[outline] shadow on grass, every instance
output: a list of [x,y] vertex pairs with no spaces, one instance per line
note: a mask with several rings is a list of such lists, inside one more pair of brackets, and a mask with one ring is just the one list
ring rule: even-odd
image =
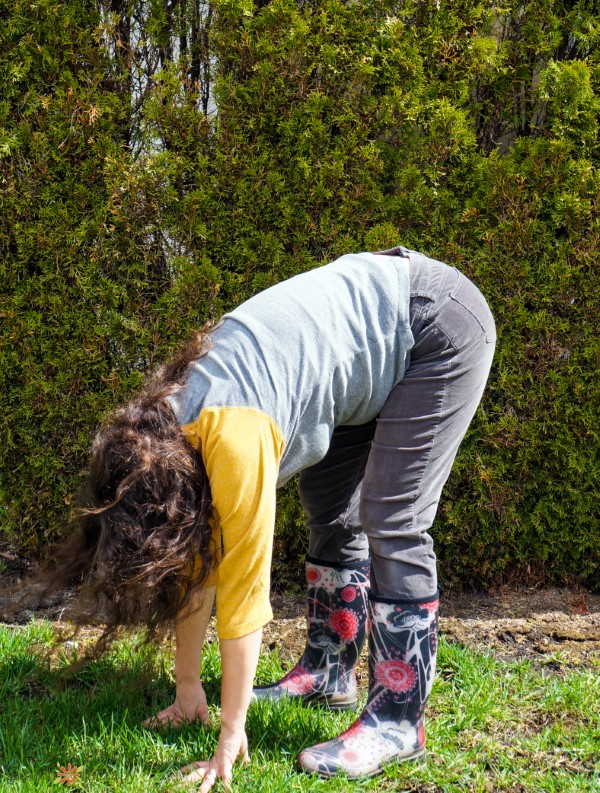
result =
[[[592,671],[571,672],[565,677],[539,675],[528,663],[508,664],[442,640],[440,644],[439,668],[429,709],[429,759],[425,768],[392,767],[377,781],[348,783],[344,780],[318,780],[296,773],[296,757],[303,748],[338,734],[354,720],[355,713],[334,713],[322,708],[307,708],[290,701],[281,703],[257,702],[251,706],[246,724],[253,758],[249,768],[237,768],[234,775],[244,793],[287,793],[291,791],[408,790],[471,790],[476,793],[523,790],[550,790],[554,793],[589,793],[598,790],[598,682]],[[0,759],[3,793],[25,793],[51,790],[57,763],[84,764],[86,792],[117,791],[121,793],[158,793],[180,789],[174,776],[184,764],[212,756],[217,743],[220,676],[219,652],[216,644],[205,648],[202,675],[208,697],[212,722],[209,728],[196,724],[156,732],[143,727],[142,721],[173,701],[174,690],[169,649],[138,645],[135,638],[117,643],[108,654],[65,678],[70,657],[59,652],[49,660],[43,654],[52,643],[52,630],[33,626],[10,635],[0,628]],[[282,670],[276,654],[261,656],[261,678],[274,680]]]
[[[142,721],[174,701],[174,683],[163,652],[152,646],[138,647],[133,640],[119,642],[104,656],[69,675],[68,666],[73,657],[59,651],[48,658],[47,650],[32,636],[31,645],[21,641],[18,647],[3,647],[0,651],[0,762],[5,780],[23,780],[34,771],[47,779],[55,772],[57,763],[82,765],[97,778],[124,773],[125,769],[137,766],[146,773],[160,778],[174,772],[191,759],[205,759],[213,755],[218,736],[220,677],[218,646],[209,646],[205,652],[202,675],[211,713],[211,724],[208,729],[197,723],[153,731],[143,726]],[[248,715],[247,730],[250,743],[262,760],[275,762],[287,757],[294,762],[302,748],[337,733],[351,722],[352,714],[334,715],[320,708],[305,708],[291,701],[278,705],[260,702],[252,704]]]

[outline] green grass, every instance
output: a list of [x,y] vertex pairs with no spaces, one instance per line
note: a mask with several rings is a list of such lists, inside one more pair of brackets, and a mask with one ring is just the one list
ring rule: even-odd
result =
[[[252,760],[250,767],[235,769],[234,790],[273,793],[277,791],[420,791],[424,793],[464,791],[475,793],[600,792],[600,677],[595,670],[562,670],[560,674],[536,672],[528,662],[508,664],[442,640],[436,681],[429,708],[427,762],[391,767],[379,778],[357,782],[317,779],[296,771],[296,756],[302,748],[338,733],[352,722],[353,715],[287,704],[274,707],[259,702],[251,708],[247,724]],[[177,770],[187,762],[208,757],[216,746],[218,718],[219,660],[217,646],[210,646],[205,653],[203,674],[214,726],[210,731],[194,725],[157,734],[140,726],[143,719],[173,700],[172,659],[170,649],[141,648],[135,638],[119,642],[108,655],[65,681],[59,673],[69,660],[60,650],[49,663],[41,655],[55,641],[52,626],[41,621],[24,627],[0,628],[0,791],[8,793],[67,789],[54,782],[57,764],[84,765],[80,783],[68,789],[148,793],[178,790]],[[276,653],[262,656],[258,672],[262,683],[276,678],[282,671]]]

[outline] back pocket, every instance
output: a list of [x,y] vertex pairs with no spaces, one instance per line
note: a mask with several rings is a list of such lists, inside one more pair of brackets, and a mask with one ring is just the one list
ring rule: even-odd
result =
[[456,288],[450,292],[449,298],[440,309],[432,322],[437,328],[442,331],[456,351],[466,348],[479,341],[494,345],[496,338],[496,331],[494,319],[482,293],[468,280],[463,275],[461,281]]

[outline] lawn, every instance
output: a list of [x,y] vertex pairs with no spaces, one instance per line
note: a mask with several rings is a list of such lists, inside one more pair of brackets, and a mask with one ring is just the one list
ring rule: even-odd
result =
[[[342,778],[325,781],[297,772],[295,759],[300,749],[338,733],[352,722],[353,714],[301,707],[291,703],[274,707],[259,702],[251,707],[247,727],[251,750],[251,766],[236,769],[233,789],[246,792],[305,791],[445,791],[553,793],[600,792],[600,668],[570,669],[553,663],[553,672],[535,669],[528,660],[510,664],[441,639],[438,672],[429,708],[427,762],[388,767],[383,776],[354,783]],[[212,730],[193,725],[157,733],[140,726],[144,718],[170,702],[173,693],[172,646],[143,648],[136,637],[120,640],[108,654],[65,681],[61,674],[69,659],[59,644],[45,661],[44,652],[55,644],[55,632],[50,622],[36,621],[24,626],[0,626],[0,792],[7,793],[60,790],[56,766],[84,766],[78,781],[69,789],[150,793],[183,789],[178,780],[178,769],[187,762],[208,757],[216,745],[218,721],[219,661],[217,645],[207,647],[203,664],[203,677],[212,712]],[[283,671],[276,652],[263,654],[259,669],[260,683],[272,680]]]

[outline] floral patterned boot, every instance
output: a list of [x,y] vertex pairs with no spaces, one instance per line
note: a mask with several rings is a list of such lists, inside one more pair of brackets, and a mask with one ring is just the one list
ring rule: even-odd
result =
[[352,778],[373,776],[381,772],[387,762],[414,759],[424,754],[425,743],[424,710],[434,679],[437,644],[439,599],[437,595],[426,602],[392,602],[372,596],[370,600],[369,675],[369,695],[365,709],[352,726],[337,738],[304,750],[299,757],[299,763],[304,770],[327,777],[341,772]]
[[296,666],[279,682],[268,686],[258,686],[253,689],[253,698],[276,700],[284,696],[300,699],[305,702],[322,702],[334,709],[352,709],[357,703],[356,667],[366,634],[367,607],[370,561],[341,564],[331,564],[307,558],[306,567],[307,593],[307,638],[304,652]]

